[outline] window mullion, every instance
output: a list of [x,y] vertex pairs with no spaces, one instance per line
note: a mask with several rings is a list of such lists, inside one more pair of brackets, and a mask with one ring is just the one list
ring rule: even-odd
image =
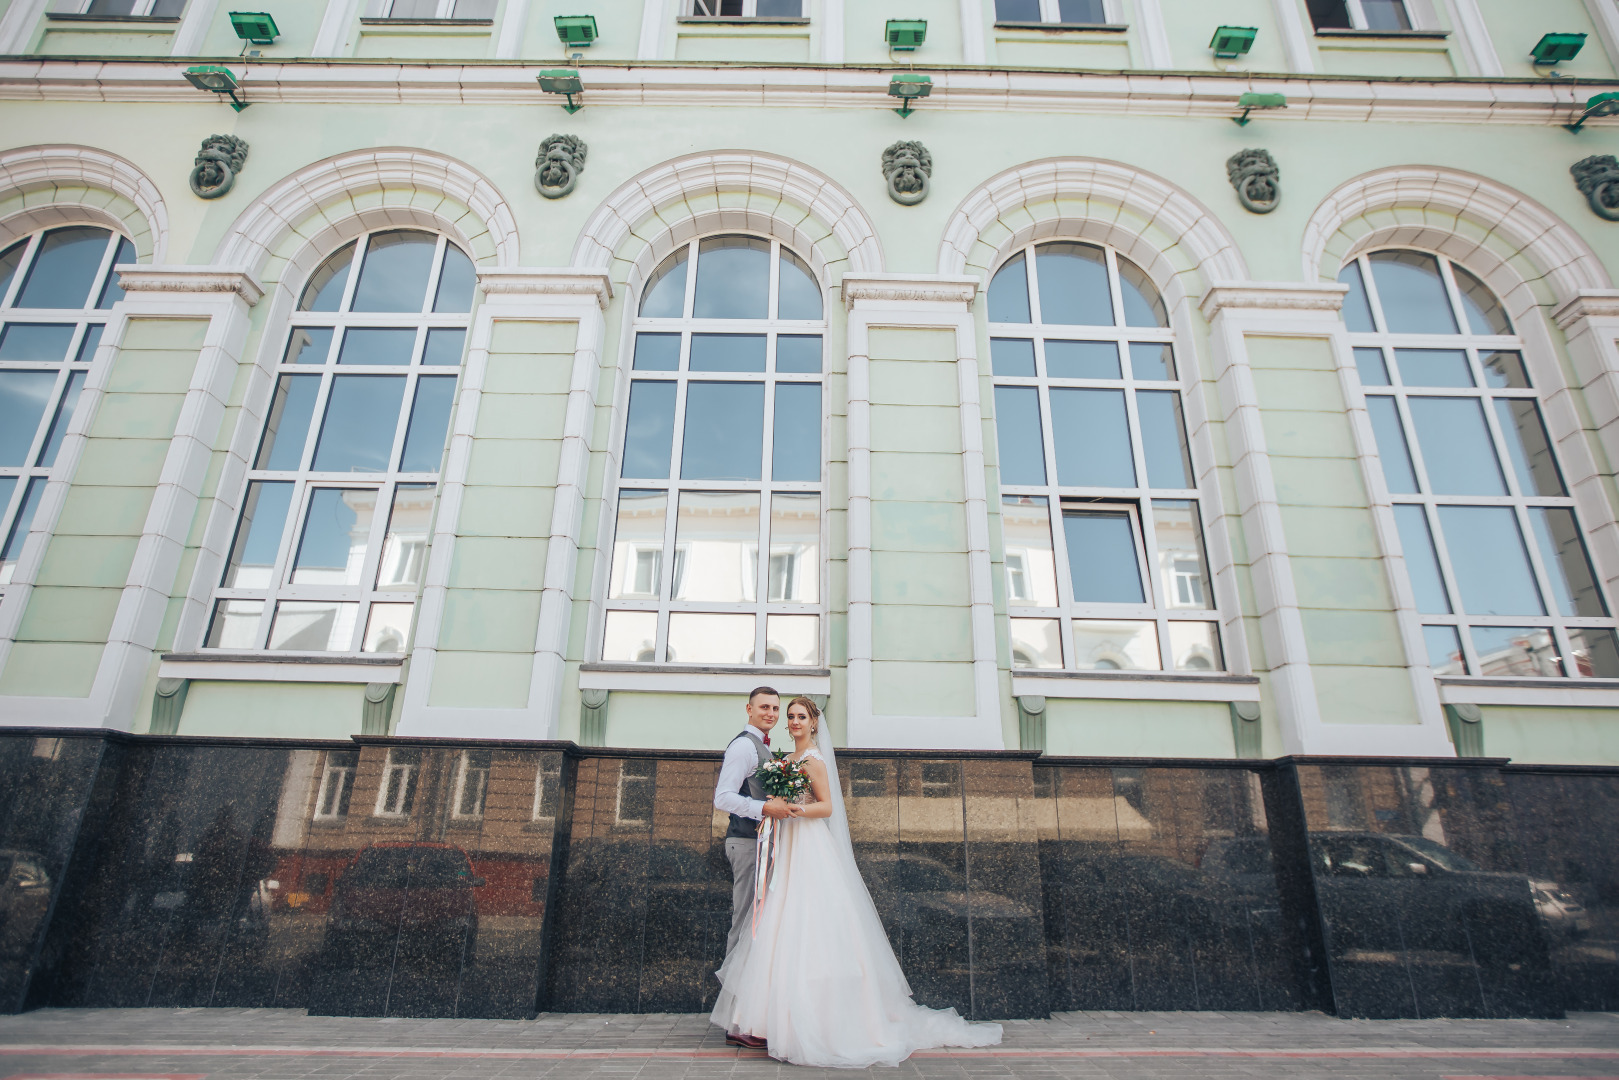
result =
[[34,262],[38,255],[44,233],[43,229],[33,234],[25,243],[24,251],[5,295],[0,297],[0,307],[9,308],[14,306],[31,271]]
[[[1371,271],[1370,259],[1364,254],[1357,257],[1356,262],[1362,281],[1362,286],[1366,294],[1374,321],[1375,333],[1386,336],[1388,332],[1379,293]],[[1352,4],[1357,0],[1347,0]]]
[[[341,337],[343,329],[343,321],[342,316],[350,311],[362,268],[363,261],[368,252],[368,242],[371,234],[367,233],[362,235],[354,241],[354,248],[336,318],[337,328],[334,337]],[[342,343],[336,340],[333,347],[340,348]]]
[[278,599],[284,582],[289,579],[302,531],[310,487],[306,477],[300,476],[294,483],[289,509],[273,567],[266,586],[264,610],[255,636],[255,646],[260,649],[268,648],[268,638],[275,616]]
[[694,301],[696,288],[697,266],[700,242],[695,239],[688,242],[687,267],[682,313],[682,317],[686,320],[692,320],[694,313]]

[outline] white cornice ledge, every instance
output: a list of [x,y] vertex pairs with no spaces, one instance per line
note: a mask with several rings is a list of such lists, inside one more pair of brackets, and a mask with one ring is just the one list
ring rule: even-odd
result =
[[852,308],[857,301],[948,303],[970,305],[976,296],[979,285],[977,277],[964,276],[887,274],[845,274],[841,280],[841,291],[846,306]]
[[1619,290],[1586,290],[1578,293],[1553,311],[1553,320],[1559,328],[1566,331],[1579,320],[1593,317],[1612,318],[1619,317]]
[[1320,311],[1335,312],[1341,309],[1348,286],[1335,283],[1309,284],[1278,282],[1215,282],[1200,300],[1200,308],[1205,318],[1211,321],[1219,311],[1226,309],[1289,311]]
[[120,284],[126,293],[201,294],[235,293],[251,307],[264,295],[264,288],[246,271],[221,269],[210,267],[123,264],[116,267]]
[[479,284],[486,296],[543,295],[564,295],[593,296],[601,308],[605,309],[613,296],[612,283],[606,271],[586,268],[492,268],[478,269]]

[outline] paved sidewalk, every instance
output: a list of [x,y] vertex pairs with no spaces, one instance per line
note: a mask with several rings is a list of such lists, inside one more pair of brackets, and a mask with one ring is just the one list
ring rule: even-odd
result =
[[[807,1076],[820,1071],[780,1065],[762,1054],[731,1049],[701,1015],[544,1014],[534,1021],[311,1018],[295,1010],[47,1010],[0,1018],[0,1080],[93,1078],[188,1080],[501,1080],[522,1078],[644,1080],[727,1077],[745,1080]],[[872,1070],[887,1077],[994,1077],[1279,1080],[1540,1080],[1544,1078],[1619,1077],[1619,1014],[1579,1014],[1562,1021],[1352,1021],[1315,1014],[1235,1013],[1064,1013],[1045,1021],[1009,1022],[1002,1046],[982,1050],[943,1050],[920,1053],[896,1070]]]

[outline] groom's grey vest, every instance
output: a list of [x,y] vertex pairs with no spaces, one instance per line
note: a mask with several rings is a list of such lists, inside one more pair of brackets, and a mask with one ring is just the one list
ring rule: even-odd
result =
[[[732,814],[726,835],[726,839],[733,838],[756,839],[758,822]],[[762,784],[751,772],[738,790],[739,794],[749,798],[764,801],[767,797]],[[761,740],[743,732],[730,741],[744,740],[751,744],[755,751],[760,765],[770,760],[770,754]]]

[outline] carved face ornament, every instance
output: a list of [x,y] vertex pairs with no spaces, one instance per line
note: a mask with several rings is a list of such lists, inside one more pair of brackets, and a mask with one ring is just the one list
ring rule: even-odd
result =
[[542,142],[536,162],[535,185],[541,195],[550,199],[561,198],[572,192],[583,169],[587,153],[587,145],[575,135],[554,135]]
[[883,171],[890,197],[902,205],[914,205],[924,200],[928,192],[932,167],[931,155],[919,141],[900,141],[890,146],[883,154]]
[[194,160],[194,167],[190,175],[190,185],[195,195],[205,199],[219,198],[228,193],[248,154],[248,143],[234,136],[216,135],[205,139]]

